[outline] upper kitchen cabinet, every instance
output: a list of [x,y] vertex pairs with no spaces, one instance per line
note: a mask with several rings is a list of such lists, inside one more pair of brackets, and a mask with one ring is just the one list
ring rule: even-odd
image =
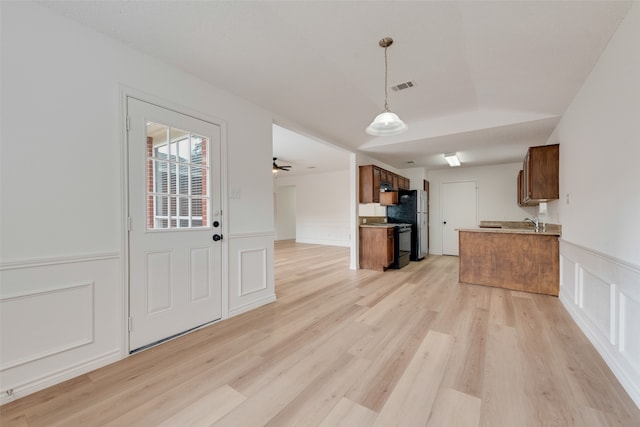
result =
[[359,199],[360,203],[378,203],[380,200],[381,170],[378,166],[368,165],[359,167]]
[[393,188],[393,178],[394,174],[393,173],[380,168],[380,181],[381,185],[383,185],[388,188]]
[[559,199],[559,144],[529,147],[524,161],[522,173],[518,177],[518,200],[520,206],[536,205],[542,202]]
[[403,177],[374,165],[359,166],[359,203],[380,203],[380,191],[381,187],[388,189],[403,189],[408,190],[410,187],[410,179]]
[[525,201],[524,192],[524,171],[520,170],[518,174],[517,181],[517,199],[518,205],[522,207],[525,206],[534,206],[539,204],[539,202],[531,201]]
[[397,175],[394,176],[397,178],[397,183],[393,185],[395,189],[404,190],[409,190],[410,188],[410,180],[407,178]]

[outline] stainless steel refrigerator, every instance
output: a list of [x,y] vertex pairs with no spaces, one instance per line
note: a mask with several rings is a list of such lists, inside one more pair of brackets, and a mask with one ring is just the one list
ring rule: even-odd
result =
[[413,225],[412,230],[412,248],[410,260],[415,261],[423,259],[428,253],[428,192],[420,190],[399,190],[398,205],[387,207],[387,214],[388,222],[393,223],[408,223]]

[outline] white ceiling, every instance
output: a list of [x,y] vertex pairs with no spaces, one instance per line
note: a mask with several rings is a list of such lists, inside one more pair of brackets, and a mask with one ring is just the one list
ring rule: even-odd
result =
[[[61,1],[43,3],[67,16],[253,102],[275,113],[277,122],[307,134],[296,136],[281,127],[274,128],[274,155],[302,170],[315,165],[328,153],[326,143],[311,149],[320,140],[371,156],[398,168],[422,166],[436,168],[446,167],[442,153],[457,151],[464,165],[497,164],[522,160],[528,146],[544,144],[631,5],[630,1],[201,1],[105,1],[99,2]],[[396,41],[389,49],[389,86],[412,80],[417,86],[402,92],[389,91],[389,106],[410,126],[407,133],[393,137],[370,137],[363,130],[384,107],[384,57],[377,41],[387,35]],[[345,153],[336,153],[346,165]]]
[[276,162],[279,166],[286,165],[293,166],[289,171],[279,171],[278,174],[285,176],[293,176],[328,172],[349,169],[349,152],[342,149],[333,147],[324,142],[274,124],[273,129],[273,156],[278,158]]

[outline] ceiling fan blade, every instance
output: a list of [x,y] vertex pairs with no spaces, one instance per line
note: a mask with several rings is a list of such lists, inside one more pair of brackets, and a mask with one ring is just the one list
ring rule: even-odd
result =
[[273,168],[277,170],[280,170],[289,171],[289,168],[293,167],[290,165],[279,165],[276,163],[277,157],[273,157]]

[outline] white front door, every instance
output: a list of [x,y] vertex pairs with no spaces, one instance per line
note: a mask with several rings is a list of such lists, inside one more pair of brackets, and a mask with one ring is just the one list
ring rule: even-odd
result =
[[129,280],[130,350],[133,351],[221,318],[222,306],[221,294],[222,278],[222,240],[217,240],[221,235],[220,126],[131,98],[127,98],[127,110],[129,125],[128,140],[129,204]]
[[477,185],[475,181],[466,181],[460,182],[443,183],[441,186],[442,232],[442,251],[443,255],[459,255],[458,229],[465,228],[477,228],[477,196],[476,187]]

